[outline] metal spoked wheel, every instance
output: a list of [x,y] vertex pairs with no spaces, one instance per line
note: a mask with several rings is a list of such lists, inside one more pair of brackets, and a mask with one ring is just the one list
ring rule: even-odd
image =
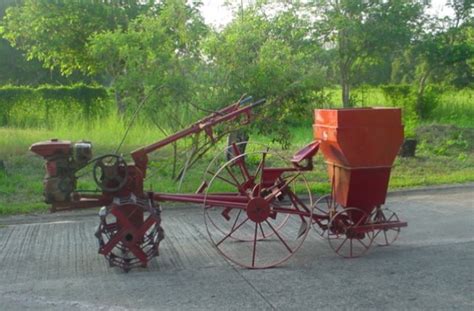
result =
[[[251,192],[255,186],[254,176],[245,174],[247,167],[246,156],[243,156],[227,170],[221,173],[217,178],[221,183],[227,185],[219,185],[227,188],[235,194],[244,192]],[[244,144],[247,145],[247,150],[254,150],[248,153],[254,154],[266,152],[270,153],[270,147],[263,144],[257,143],[239,142],[226,147],[216,154],[208,166],[204,175],[204,179],[208,186],[214,177],[218,175],[216,172],[222,167],[222,163],[227,163],[229,155],[235,156],[235,154],[240,155],[240,146]],[[207,220],[207,224],[214,227],[213,230],[217,230],[226,235],[221,223],[223,221],[222,216],[228,222],[241,217],[243,211],[236,209],[225,209],[220,216],[210,217]],[[254,235],[252,232],[237,230],[228,237],[240,241],[253,241]],[[289,215],[271,215],[275,217],[273,223],[276,232],[279,230],[288,223]],[[263,233],[259,230],[258,235],[258,239],[264,239],[274,235],[274,231]],[[238,187],[235,180],[244,187]],[[273,150],[271,153],[274,154]]]
[[[379,229],[374,231],[374,241],[376,245],[381,246],[388,246],[395,242],[399,236],[400,230],[400,226],[395,228]],[[397,214],[388,208],[384,208],[378,207],[371,213],[370,219],[373,224],[387,223],[394,222],[399,222],[399,218]]]
[[[251,152],[239,155],[226,163],[218,170],[209,183],[204,202],[204,216],[207,230],[211,241],[222,255],[233,263],[252,269],[273,267],[289,259],[299,248],[308,234],[312,212],[311,205],[311,195],[308,184],[301,171],[291,169],[291,165],[280,156],[270,152]],[[309,204],[303,201],[295,191],[301,189],[309,199]],[[290,171],[278,168],[289,167]]]
[[342,210],[342,207],[333,199],[331,194],[326,194],[317,199],[313,206],[313,220],[312,222],[313,228],[321,237],[325,238],[327,235],[327,231],[330,219],[338,212]]
[[151,200],[143,200],[132,197],[130,198],[116,198],[112,204],[106,207],[103,207],[99,213],[100,219],[100,223],[95,235],[99,243],[99,253],[105,256],[108,261],[110,266],[116,266],[121,268],[127,272],[131,269],[137,267],[146,267],[148,263],[153,257],[158,256],[158,250],[159,244],[164,237],[164,231],[160,225],[161,221],[160,212],[159,208],[155,206]]
[[366,224],[369,220],[367,213],[360,209],[349,207],[350,208],[345,208],[334,215],[330,221],[327,236],[329,244],[334,251],[339,255],[346,258],[353,258],[360,257],[368,251],[373,241],[373,231],[361,232],[355,229],[360,226]]

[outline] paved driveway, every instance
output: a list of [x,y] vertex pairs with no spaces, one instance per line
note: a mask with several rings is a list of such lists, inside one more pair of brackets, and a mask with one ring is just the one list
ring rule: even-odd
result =
[[444,310],[455,309],[474,310],[474,190],[465,188],[412,193],[389,197],[387,205],[409,223],[393,246],[373,249],[362,258],[347,260],[336,256],[326,242],[311,232],[300,251],[281,267],[264,270],[247,270],[231,265],[219,256],[208,241],[200,208],[167,208],[163,213],[164,225],[167,235],[160,248],[161,256],[154,260],[148,269],[133,270],[127,274],[115,268],[109,268],[104,259],[97,254],[97,244],[93,234],[98,220],[91,212],[73,213],[0,219],[0,263],[0,310],[7,310],[28,308],[54,310],[96,309],[215,310],[271,309],[290,310],[392,309],[401,310],[407,309]]

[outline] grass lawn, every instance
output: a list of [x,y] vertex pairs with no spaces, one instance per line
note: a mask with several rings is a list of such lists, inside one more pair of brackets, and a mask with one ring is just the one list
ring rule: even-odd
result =
[[[53,130],[0,128],[0,157],[6,169],[0,171],[0,215],[35,212],[46,212],[48,207],[42,201],[42,180],[44,175],[43,160],[29,152],[28,148],[32,143],[54,137],[75,140],[87,139],[94,142],[94,156],[114,151],[121,134],[108,135],[106,125],[102,128],[86,129],[76,129],[70,132],[66,130],[59,132]],[[419,142],[417,156],[413,158],[398,158],[395,163],[390,183],[390,189],[442,184],[470,182],[474,180],[474,128],[460,128],[450,125],[425,124],[419,128],[417,134]],[[150,177],[145,184],[145,188],[160,192],[194,192],[203,178],[203,174],[214,154],[224,147],[222,142],[196,165],[188,170],[181,184],[170,177],[171,166],[170,155],[172,150],[166,149],[154,155],[150,167]],[[325,165],[322,156],[318,155],[315,160],[316,164],[314,170],[306,175],[313,194],[322,194],[330,191]],[[152,142],[162,136],[159,132],[152,128],[135,128],[121,151],[126,155],[135,148]],[[294,128],[292,132],[292,145],[290,150],[277,150],[285,157],[289,158],[293,152],[312,140],[312,128]],[[95,189],[90,172],[86,169],[78,185],[78,189]],[[255,147],[249,147],[250,151],[259,150],[258,143],[269,144],[267,137],[254,136],[250,139]]]
[[[106,118],[85,122],[74,115],[52,114],[46,123],[49,128],[40,128],[40,113],[30,109],[28,113],[24,112],[15,114],[16,124],[21,127],[0,127],[0,215],[46,211],[47,207],[42,201],[42,180],[44,175],[43,160],[27,151],[32,143],[52,138],[67,139],[72,141],[87,140],[92,141],[94,146],[94,156],[114,152],[128,123],[111,112]],[[460,183],[474,181],[474,90],[447,90],[440,96],[438,105],[432,112],[429,119],[424,121],[418,128],[416,134],[418,141],[417,156],[413,158],[397,159],[393,168],[390,184],[390,189],[441,184]],[[171,178],[171,148],[166,148],[153,155],[149,170],[149,177],[145,183],[145,188],[160,192],[194,192],[202,180],[208,164],[216,153],[224,147],[224,143],[220,143],[185,174],[185,178],[178,183]],[[153,124],[137,123],[128,134],[120,151],[126,157],[130,151],[153,142],[164,136]],[[310,124],[291,129],[291,145],[289,150],[281,150],[266,137],[255,135],[251,136],[251,143],[259,150],[258,144],[270,145],[285,157],[290,158],[292,153],[312,140],[312,130]],[[389,106],[380,88],[374,87],[363,87],[352,92],[358,106]],[[316,158],[314,170],[307,175],[312,192],[318,194],[327,193],[330,189],[323,159],[320,155]],[[90,170],[86,169],[79,174],[85,174],[78,182],[78,189],[95,189]],[[327,107],[337,107],[340,100],[340,89],[328,89]],[[186,144],[190,141],[184,141],[179,144],[181,151]],[[182,153],[179,158],[186,159],[186,153]]]

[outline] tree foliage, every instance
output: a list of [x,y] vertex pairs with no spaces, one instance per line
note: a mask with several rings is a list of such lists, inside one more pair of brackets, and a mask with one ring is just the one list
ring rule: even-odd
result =
[[262,121],[256,125],[262,133],[271,135],[277,140],[284,143],[288,142],[288,124],[297,120],[305,119],[310,115],[315,93],[324,86],[324,68],[318,61],[318,53],[321,49],[320,45],[309,36],[311,30],[309,19],[298,15],[300,6],[288,4],[280,11],[273,10],[274,15],[265,15],[267,2],[262,2],[243,11],[241,16],[236,18],[220,32],[213,33],[206,43],[206,53],[214,78],[214,86],[211,90],[215,95],[215,99],[219,102],[227,102],[234,98],[238,98],[244,93],[250,94],[257,98],[266,98],[269,103],[269,108],[261,112]]
[[[396,74],[403,77],[405,81],[414,83],[416,90],[416,99],[414,103],[414,109],[421,118],[426,118],[436,106],[439,92],[437,87],[428,87],[428,83],[449,84],[458,87],[465,87],[472,86],[474,82],[473,76],[474,42],[472,35],[473,31],[474,21],[472,14],[473,6],[473,0],[454,0],[448,3],[454,11],[454,15],[441,18],[432,17],[424,22],[425,31],[419,35],[405,51],[401,59],[396,60]],[[407,80],[406,75],[411,75]]]
[[179,104],[192,103],[196,85],[200,79],[197,71],[200,66],[201,58],[199,47],[201,41],[207,32],[207,27],[204,23],[196,7],[187,5],[185,1],[167,1],[162,3],[156,14],[147,14],[141,15],[131,22],[127,30],[119,29],[95,34],[91,39],[88,45],[88,51],[94,60],[95,70],[104,70],[115,79],[114,86],[125,104],[133,109],[146,98],[149,102],[145,109],[155,109],[168,107],[176,112]]
[[[258,130],[284,143],[290,139],[287,130],[292,124],[309,121],[312,108],[325,103],[320,91],[327,85],[336,83],[341,86],[343,106],[352,106],[351,89],[366,84],[378,85],[382,83],[409,84],[414,91],[404,105],[414,98],[413,109],[420,117],[425,118],[435,105],[436,87],[428,87],[430,83],[447,84],[462,87],[473,87],[474,44],[473,0],[450,0],[449,4],[455,15],[439,18],[427,15],[428,1],[392,0],[388,1],[368,0],[259,0],[242,9],[240,1],[228,1],[235,4],[233,20],[221,29],[211,29],[204,21],[199,11],[200,2],[180,0],[140,1],[7,0],[0,5],[0,83],[25,83],[33,85],[52,81],[59,84],[70,84],[75,81],[98,82],[114,90],[118,110],[122,113],[133,111],[145,101],[145,115],[165,131],[179,128],[199,115],[233,101],[245,93],[256,98],[267,97],[271,107],[260,112],[262,121],[256,123]],[[160,115],[160,123],[153,117]]]
[[64,75],[69,75],[78,70],[86,73],[94,64],[86,50],[86,45],[91,35],[97,32],[119,28],[126,28],[130,20],[137,16],[140,12],[149,8],[149,4],[143,4],[139,1],[77,1],[59,0],[55,1],[41,0],[25,0],[21,5],[9,7],[3,19],[2,36],[9,41],[11,45],[25,52],[28,60],[38,59],[46,69],[58,68]]
[[314,0],[315,35],[335,48],[335,61],[339,74],[340,83],[342,90],[342,99],[344,106],[351,106],[350,95],[350,88],[358,79],[358,73],[361,67],[368,62],[377,62],[387,58],[392,58],[398,51],[402,51],[410,42],[415,32],[420,29],[419,22],[423,12],[423,5],[417,1],[402,0],[382,1],[352,0]]

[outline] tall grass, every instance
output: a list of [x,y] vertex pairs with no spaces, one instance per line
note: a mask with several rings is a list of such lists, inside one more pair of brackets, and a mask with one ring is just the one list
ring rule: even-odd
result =
[[474,90],[462,89],[464,90],[452,90],[442,93],[439,104],[433,112],[432,119],[441,123],[453,124],[462,127],[474,127]]
[[[447,89],[440,96],[437,106],[430,114],[427,119],[420,121],[427,123],[431,123],[452,124],[461,127],[467,127],[474,128],[474,89],[464,89],[460,90],[452,89]],[[390,106],[390,104],[380,88],[376,87],[369,87],[365,86],[352,90],[352,100],[356,107],[379,106]],[[328,98],[332,107],[341,107],[341,90],[338,88],[332,88],[328,90]]]
[[[115,151],[123,136],[130,122],[130,116],[121,117],[116,112],[112,103],[109,111],[105,116],[85,117],[72,111],[50,111],[48,122],[41,123],[39,118],[31,123],[22,123],[22,127],[0,127],[0,160],[4,161],[7,170],[0,172],[0,214],[46,210],[47,206],[41,203],[43,187],[41,181],[44,175],[43,160],[27,151],[29,146],[33,143],[54,138],[76,141],[83,140],[93,141],[95,156]],[[445,154],[438,151],[433,154],[432,149],[420,148],[417,158],[409,159],[401,159],[397,161],[391,183],[391,187],[406,187],[418,185],[473,181],[474,159],[471,150],[463,151],[458,154]],[[144,188],[160,192],[194,192],[203,178],[207,167],[215,154],[224,148],[225,141],[221,141],[187,172],[182,183],[171,176],[172,150],[168,148],[152,155]],[[426,122],[450,123],[474,128],[474,91],[455,91],[451,90],[441,96],[439,104]],[[152,143],[165,136],[157,126],[161,126],[171,132],[183,126],[178,124],[172,124],[172,120],[166,120],[166,114],[160,109],[160,113],[142,113],[130,130],[119,152],[127,156],[132,149]],[[269,145],[288,159],[300,147],[314,140],[311,125],[306,123],[290,129],[290,140],[292,144],[288,150],[282,150],[280,145],[270,141],[269,137],[252,133],[251,143]],[[323,158],[319,155],[315,160],[315,169],[306,175],[314,193],[324,193],[330,191],[329,183]],[[365,88],[353,92],[357,106],[387,106],[388,102],[379,88]],[[327,95],[329,103],[314,103],[314,107],[340,107],[340,89],[330,89]],[[81,173],[78,189],[95,189],[95,185],[91,177],[90,167]],[[188,112],[184,108],[171,111],[180,119],[180,123],[185,125],[199,118],[192,112]],[[183,166],[186,156],[185,146],[189,141],[182,141],[179,147],[179,167]],[[451,139],[442,130],[434,136],[441,141],[446,140],[446,146],[452,149]],[[15,117],[28,121],[27,115],[22,116],[20,110]],[[469,140],[472,135],[461,135],[458,140]],[[462,129],[467,133],[470,129]]]
[[[107,117],[86,122],[69,120],[67,118],[61,119],[57,119],[47,127],[29,128],[18,128],[8,127],[0,128],[0,154],[23,154],[31,144],[35,142],[47,140],[54,138],[65,140],[78,141],[82,140],[91,141],[100,147],[101,151],[108,152],[113,152],[123,138],[129,123],[115,114],[112,114]],[[131,127],[123,144],[128,149],[151,143],[164,136],[154,125],[139,121],[135,125]]]
[[[62,110],[50,111],[48,120],[43,120],[36,118],[32,118],[32,122],[28,124],[28,116],[34,112],[25,111],[23,116],[21,111],[16,111],[13,117],[22,124],[22,128],[6,126],[0,129],[0,155],[11,154],[21,154],[34,142],[55,138],[75,141],[84,140],[92,141],[95,145],[99,146],[101,152],[113,152],[123,137],[130,121],[130,116],[122,117],[117,114],[113,103],[109,101],[107,114],[86,119],[74,110],[74,105],[67,111]],[[474,90],[449,90],[441,95],[438,106],[435,108],[426,122],[434,122],[446,124],[453,124],[464,127],[474,127]],[[150,119],[150,115],[145,119],[142,112],[142,117],[138,118],[130,130],[123,144],[125,146],[122,152],[127,152],[137,147],[151,143],[166,136]],[[380,88],[372,87],[364,87],[353,90],[353,96],[356,106],[389,106],[388,102]],[[291,141],[293,146],[300,146],[312,141],[312,131],[309,126],[291,128]],[[327,91],[327,96],[329,103],[314,103],[314,107],[325,106],[340,107],[340,89],[332,88]],[[170,123],[165,114],[151,116],[158,123],[165,125]],[[180,114],[184,124],[197,118],[183,110]],[[268,138],[254,133],[251,138],[256,141],[264,141],[268,144]],[[168,132],[173,132],[181,127],[175,124],[174,129],[167,128]]]

